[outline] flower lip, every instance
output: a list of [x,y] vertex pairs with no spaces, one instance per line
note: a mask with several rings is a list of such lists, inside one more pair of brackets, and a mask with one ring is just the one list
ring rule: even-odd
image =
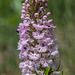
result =
[[43,39],[44,37],[44,33],[34,32],[32,34],[35,39]]
[[28,55],[30,59],[34,60],[38,60],[41,56],[40,54],[32,53],[31,53]]
[[38,25],[34,24],[33,23],[33,28],[34,26],[37,31],[41,31],[44,27],[44,25],[36,24]]

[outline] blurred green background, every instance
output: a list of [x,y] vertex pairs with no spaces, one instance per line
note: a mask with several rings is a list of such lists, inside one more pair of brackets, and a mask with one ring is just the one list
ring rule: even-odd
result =
[[[21,71],[18,67],[18,66],[20,62],[19,58],[18,57],[19,51],[17,51],[17,43],[19,39],[18,37],[19,37],[17,33],[16,32],[17,27],[18,29],[18,25],[21,21],[22,22],[20,18],[21,14],[22,6],[21,4],[21,0],[0,0],[0,75],[21,75]],[[54,19],[53,20],[53,24],[57,26],[57,27],[54,32],[55,35],[58,40],[57,42],[59,45],[59,50],[61,58],[62,68],[63,72],[64,70],[64,75],[75,75],[75,24],[74,26],[75,22],[75,0],[49,0],[48,4],[48,8],[47,11],[50,11],[52,13],[50,18]]]

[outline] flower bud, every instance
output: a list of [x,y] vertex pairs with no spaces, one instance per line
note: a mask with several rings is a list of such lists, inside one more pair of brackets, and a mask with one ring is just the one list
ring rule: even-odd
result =
[[49,11],[47,14],[47,17],[49,17],[51,13]]
[[29,1],[30,0],[26,0],[25,3],[28,3]]
[[37,17],[40,15],[37,13],[35,13],[34,16]]
[[30,6],[31,5],[27,4],[27,8],[30,8]]
[[46,14],[44,17],[43,15],[43,20],[46,20],[47,18]]
[[25,3],[22,3],[22,6],[25,6]]

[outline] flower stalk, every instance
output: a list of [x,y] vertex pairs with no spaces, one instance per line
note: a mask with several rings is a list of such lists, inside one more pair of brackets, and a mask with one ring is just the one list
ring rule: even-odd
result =
[[58,49],[58,45],[55,43],[56,39],[54,36],[53,32],[54,28],[55,28],[57,27],[52,24],[52,19],[48,20],[47,19],[51,14],[49,11],[46,15],[45,8],[47,8],[47,6],[48,0],[24,0],[26,1],[22,3],[22,13],[21,18],[23,21],[23,23],[20,23],[18,27],[20,27],[16,30],[19,32],[20,41],[19,39],[18,46],[18,50],[20,50],[19,58],[23,61],[19,64],[19,68],[23,69],[22,70],[22,75],[60,75],[59,56]]

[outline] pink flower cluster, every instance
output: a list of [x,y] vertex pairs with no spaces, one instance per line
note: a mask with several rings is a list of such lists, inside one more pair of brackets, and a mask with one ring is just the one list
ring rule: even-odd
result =
[[23,23],[20,23],[18,27],[20,27],[16,30],[19,32],[20,41],[19,39],[18,46],[18,50],[20,50],[21,51],[19,55],[19,57],[23,62],[22,61],[19,65],[19,68],[23,69],[22,70],[22,75],[45,75],[46,68],[48,68],[52,69],[52,72],[49,73],[52,73],[52,75],[57,75],[60,73],[58,72],[54,72],[57,71],[58,67],[59,67],[59,63],[58,58],[59,58],[58,47],[55,43],[56,39],[53,34],[52,31],[53,33],[54,28],[55,28],[57,27],[52,24],[52,19],[48,20],[47,19],[50,15],[52,13],[48,12],[46,15],[45,10],[46,7],[47,9],[47,4],[45,4],[49,1],[47,0],[26,0],[25,3],[22,3],[23,8],[22,6],[23,11],[22,9],[22,14],[21,18],[23,21]]

